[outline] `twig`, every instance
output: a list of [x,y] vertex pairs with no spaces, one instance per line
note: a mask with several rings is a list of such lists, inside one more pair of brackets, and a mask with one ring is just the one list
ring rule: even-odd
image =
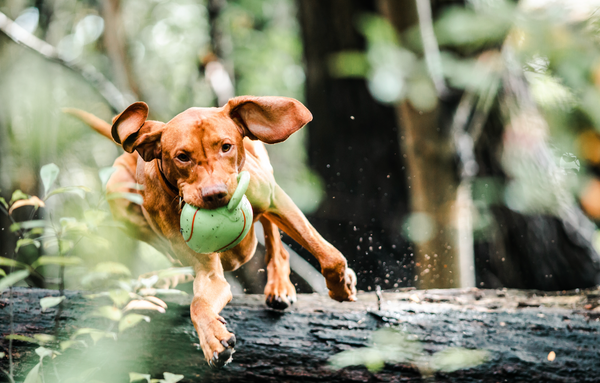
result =
[[105,100],[110,106],[114,113],[118,113],[125,109],[130,101],[118,89],[118,88],[93,66],[65,60],[57,49],[53,46],[31,34],[5,15],[4,13],[0,12],[0,30],[15,42],[32,50],[47,59],[55,62],[65,67],[70,69],[84,78]]
[[434,33],[431,7],[430,0],[416,0],[417,11],[426,64],[431,77],[435,86],[438,96],[442,96],[447,93],[447,87],[444,78],[442,68],[439,46]]

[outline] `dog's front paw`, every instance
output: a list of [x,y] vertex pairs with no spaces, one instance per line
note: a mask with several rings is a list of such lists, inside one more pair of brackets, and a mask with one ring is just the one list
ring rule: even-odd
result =
[[356,288],[357,278],[355,273],[352,269],[345,267],[344,271],[338,274],[337,278],[333,277],[326,278],[327,286],[329,290],[329,294],[332,299],[342,302],[343,301],[357,301],[356,292],[357,294]]
[[284,310],[292,304],[296,302],[296,291],[294,286],[289,279],[289,276],[282,276],[268,280],[265,288],[266,304],[271,308],[278,310]]
[[236,339],[235,335],[227,331],[225,326],[226,322],[223,318],[217,315],[214,319],[208,321],[200,319],[199,323],[195,323],[201,347],[203,351],[206,360],[210,367],[216,369],[221,368],[232,361]]
[[221,339],[221,344],[225,349],[220,352],[214,351],[212,358],[208,362],[209,366],[214,369],[219,369],[223,367],[232,361],[232,356],[235,351],[234,350],[236,339],[234,334],[231,334],[231,337],[226,341]]

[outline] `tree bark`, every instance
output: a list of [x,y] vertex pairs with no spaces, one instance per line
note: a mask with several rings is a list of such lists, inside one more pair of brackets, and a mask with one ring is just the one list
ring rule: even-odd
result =
[[[491,359],[475,368],[448,373],[438,372],[428,381],[447,382],[491,382],[508,381],[531,382],[600,382],[597,342],[600,329],[599,290],[550,294],[533,291],[456,289],[422,291],[384,292],[379,303],[376,294],[359,294],[359,302],[341,304],[319,295],[301,295],[292,310],[282,313],[266,309],[262,296],[236,296],[222,313],[238,340],[232,364],[219,371],[209,370],[197,345],[198,340],[189,316],[189,297],[167,301],[169,306],[165,314],[142,312],[152,317],[150,324],[144,322],[118,335],[118,340],[100,339],[95,347],[87,336],[79,337],[89,344],[89,348],[69,349],[52,361],[45,360],[43,367],[46,382],[56,381],[55,370],[63,380],[94,367],[87,379],[108,382],[129,381],[128,372],[150,373],[153,378],[161,378],[164,371],[185,375],[183,382],[327,382],[424,381],[417,369],[409,363],[388,364],[378,373],[370,373],[363,367],[350,367],[336,372],[328,366],[328,358],[344,350],[368,346],[371,333],[380,327],[397,326],[418,337],[427,355],[453,346],[489,350]],[[52,333],[56,308],[41,312],[39,298],[58,295],[56,291],[16,288],[13,294],[15,333],[27,336]],[[66,304],[60,318],[59,340],[65,340],[79,327],[106,329],[108,320],[90,317],[95,305],[80,292],[67,292]],[[21,381],[39,358],[32,351],[38,346],[14,340],[16,381]],[[10,330],[8,291],[0,294],[0,332],[4,337]],[[3,338],[0,350],[7,352],[7,341]],[[2,358],[0,367],[7,370],[7,358]],[[552,362],[547,359],[552,351],[556,357]]]

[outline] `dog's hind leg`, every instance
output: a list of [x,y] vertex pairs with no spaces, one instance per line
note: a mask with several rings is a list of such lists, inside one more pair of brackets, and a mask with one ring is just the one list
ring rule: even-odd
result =
[[290,280],[290,274],[289,255],[283,246],[278,227],[265,217],[261,217],[260,220],[264,230],[265,242],[265,262],[267,265],[267,283],[264,290],[266,298],[266,304],[273,309],[281,310],[285,309],[292,303],[296,302],[296,291],[294,286]]

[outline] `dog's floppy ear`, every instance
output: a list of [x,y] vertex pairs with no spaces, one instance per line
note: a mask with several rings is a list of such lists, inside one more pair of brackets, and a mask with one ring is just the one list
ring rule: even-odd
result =
[[148,105],[143,102],[135,102],[113,120],[113,124],[111,130],[111,134],[114,141],[122,145],[123,149],[131,154],[135,149],[145,161],[148,162],[156,158],[160,157],[160,140],[165,123],[155,121],[147,120],[148,112]]
[[252,139],[258,139],[266,143],[272,144],[286,140],[290,135],[298,130],[312,120],[312,115],[304,105],[295,99],[283,97],[263,97],[244,96],[231,99],[223,109],[244,132],[246,136]]

